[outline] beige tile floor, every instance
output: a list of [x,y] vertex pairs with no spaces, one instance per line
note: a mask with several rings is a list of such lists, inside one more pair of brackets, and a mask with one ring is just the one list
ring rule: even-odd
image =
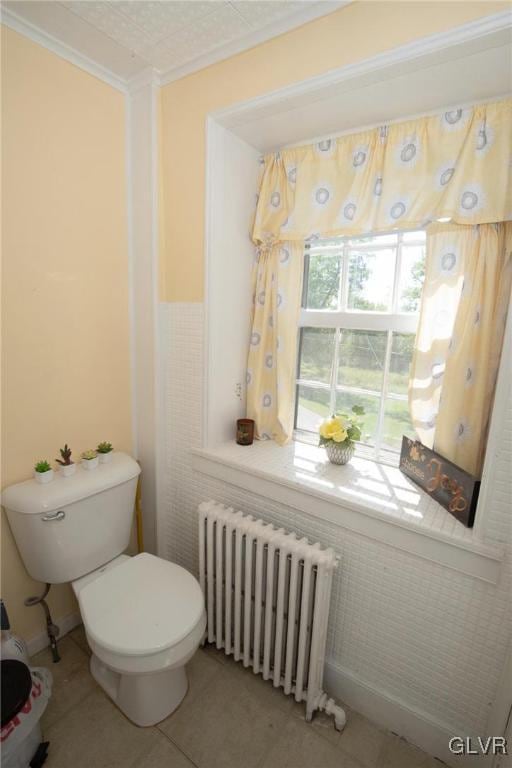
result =
[[46,768],[216,768],[442,768],[443,764],[390,733],[380,730],[356,711],[348,711],[348,723],[342,735],[335,731],[331,719],[318,713],[311,725],[304,721],[304,708],[260,678],[214,649],[200,649],[188,666],[190,689],[181,706],[166,720],[153,728],[138,728],[129,722],[96,684],[88,672],[89,652],[82,626],[60,640],[61,662],[53,665],[48,649],[31,659],[34,665],[48,667],[53,674],[54,682],[52,697],[42,722],[44,738],[51,742]]

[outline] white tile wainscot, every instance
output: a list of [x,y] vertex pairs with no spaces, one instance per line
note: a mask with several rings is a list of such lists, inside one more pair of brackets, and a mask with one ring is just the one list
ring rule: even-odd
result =
[[210,449],[193,450],[193,467],[204,474],[264,496],[367,537],[493,584],[497,583],[503,554],[502,548],[478,541],[472,530],[465,527],[396,468],[355,456],[347,466],[330,465],[322,448],[296,441],[283,448],[269,441],[257,441],[251,446],[239,446],[233,441]]

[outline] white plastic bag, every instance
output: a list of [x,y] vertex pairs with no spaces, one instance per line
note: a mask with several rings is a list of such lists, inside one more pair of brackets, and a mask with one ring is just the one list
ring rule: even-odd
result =
[[32,687],[28,700],[22,709],[1,729],[0,734],[2,765],[7,768],[10,758],[13,765],[17,765],[16,754],[23,749],[23,745],[38,723],[44,712],[51,694],[52,676],[49,670],[39,667],[31,667]]

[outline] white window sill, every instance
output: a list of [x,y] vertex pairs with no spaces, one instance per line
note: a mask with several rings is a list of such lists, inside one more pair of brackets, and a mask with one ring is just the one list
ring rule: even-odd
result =
[[347,466],[335,466],[329,463],[323,449],[297,441],[281,448],[273,442],[257,441],[251,446],[239,446],[233,441],[210,448],[193,451],[193,463],[196,470],[259,495],[267,497],[352,531],[487,582],[497,583],[503,551],[477,540],[473,530],[466,528],[396,468],[355,456]]

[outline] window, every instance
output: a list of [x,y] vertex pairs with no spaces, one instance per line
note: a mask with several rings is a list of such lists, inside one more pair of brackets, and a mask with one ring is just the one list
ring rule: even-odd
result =
[[409,231],[353,238],[318,239],[306,247],[296,393],[295,426],[297,436],[307,437],[317,432],[320,421],[335,412],[348,410],[356,403],[365,408],[365,424],[361,443],[367,456],[396,463],[404,434],[414,436],[408,409],[408,382],[425,268],[425,231]]

